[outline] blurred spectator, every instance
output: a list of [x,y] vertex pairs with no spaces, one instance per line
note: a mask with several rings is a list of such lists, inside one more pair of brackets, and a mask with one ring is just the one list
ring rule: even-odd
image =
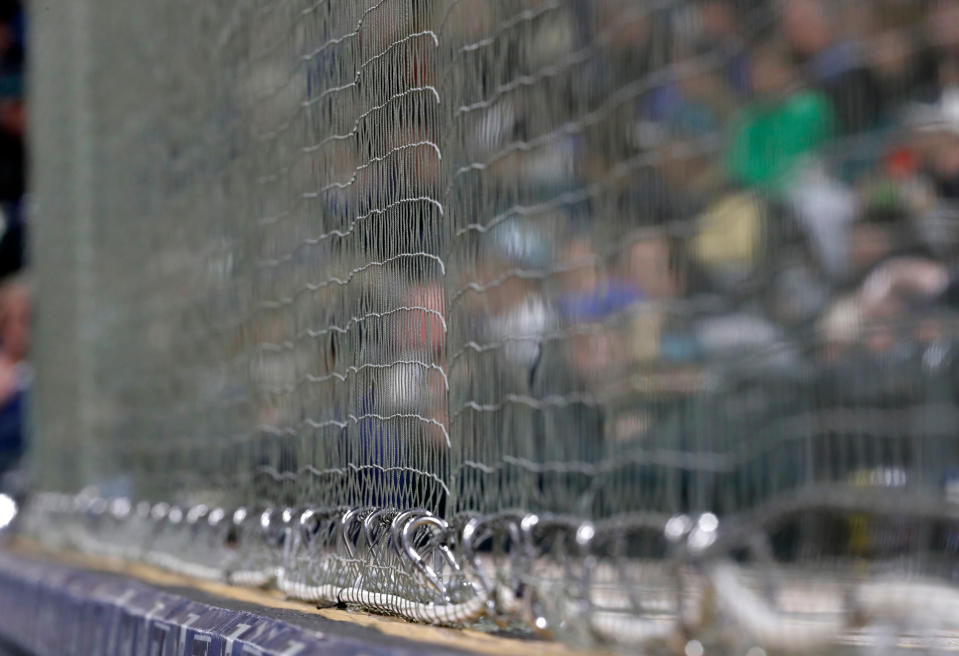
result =
[[701,17],[703,26],[698,45],[700,51],[719,51],[721,46],[731,49],[723,72],[726,82],[738,95],[745,95],[749,90],[749,62],[747,54],[742,48],[742,26],[740,22],[740,14],[732,0],[707,0],[702,4]]
[[874,270],[863,282],[861,296],[863,308],[867,315],[877,317],[894,315],[902,312],[902,304],[912,301],[923,301],[935,298],[947,293],[951,281],[946,267],[930,258],[914,257],[899,257],[888,260]]
[[844,37],[837,29],[843,22],[842,13],[848,3],[813,0],[787,0],[783,8],[782,29],[787,42],[798,62],[802,65],[814,87],[819,89],[829,97],[837,115],[840,128],[846,132],[857,132],[874,127],[879,115],[879,95],[872,78],[864,64],[866,56],[857,40]]
[[753,273],[758,262],[765,226],[763,201],[755,195],[750,193],[737,193],[719,197],[697,219],[697,230],[690,243],[691,252],[711,280],[719,289],[730,291]]
[[934,53],[937,64],[937,79],[940,89],[947,90],[959,86],[959,3],[954,0],[935,0],[925,17],[925,27],[929,43],[934,49]]
[[31,371],[27,361],[29,345],[30,311],[31,304],[29,289],[22,280],[10,279],[0,289],[0,472],[8,470],[17,465],[24,447],[25,397],[31,381]]
[[830,175],[821,162],[808,162],[797,175],[785,194],[794,213],[807,238],[810,248],[822,270],[835,281],[847,274],[848,262],[847,258],[849,225],[855,220],[859,210],[858,199],[853,191]]
[[882,30],[867,40],[868,57],[872,83],[875,87],[874,99],[877,104],[879,123],[888,125],[896,120],[896,112],[901,110],[903,103],[913,101],[933,102],[938,92],[936,81],[936,62],[919,37],[910,27],[916,22],[899,17],[886,6],[876,8],[874,12]]
[[834,118],[827,99],[813,91],[796,89],[798,74],[780,43],[772,41],[761,44],[752,51],[752,84],[754,99],[744,110],[734,126],[727,161],[728,168],[734,179],[744,184],[768,190],[782,190],[789,181],[802,157],[811,153],[834,134]]
[[929,253],[919,240],[914,226],[909,220],[904,208],[895,200],[875,200],[851,226],[847,251],[848,271],[851,281],[855,283],[860,281],[882,262],[893,257],[912,256],[924,256]]
[[936,191],[941,198],[953,200],[959,200],[959,134],[951,130],[937,131],[935,140],[930,146],[928,154],[928,170]]

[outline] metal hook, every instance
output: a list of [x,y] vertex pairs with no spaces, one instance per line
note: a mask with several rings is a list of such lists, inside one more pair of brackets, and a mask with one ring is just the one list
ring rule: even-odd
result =
[[[308,507],[300,513],[298,520],[298,525],[301,539],[305,545],[309,545],[312,541],[318,531],[320,522],[316,512],[311,508]],[[315,526],[311,528],[308,524],[311,520],[315,522]]]
[[389,546],[389,540],[386,541],[386,545],[382,544],[382,534],[389,531],[392,522],[377,522],[381,517],[395,512],[394,510],[385,508],[372,511],[363,521],[363,528],[369,548],[371,552],[371,556],[380,556],[382,551]]
[[[422,526],[428,526],[439,530],[441,534],[445,534],[449,528],[448,523],[431,515],[427,515],[410,520],[402,527],[402,540],[403,550],[405,554],[423,574],[431,585],[440,593],[445,601],[450,601],[449,594],[446,586],[441,581],[434,568],[427,564],[424,557],[412,546],[412,531]],[[436,547],[454,570],[459,571],[459,566],[448,547],[444,544],[440,544]]]
[[[523,597],[523,612],[528,623],[538,635],[552,639],[554,634],[550,621],[538,608],[539,594],[535,586],[528,586]],[[519,521],[519,532],[522,537],[523,554],[527,564],[533,562],[536,555],[535,530],[545,523],[541,517],[534,513],[528,513]]]
[[370,509],[364,508],[356,508],[354,509],[347,509],[340,520],[341,536],[343,543],[351,559],[355,559],[355,550],[356,544],[359,538],[359,531],[356,532],[355,538],[351,538],[351,530],[356,519],[359,514]]
[[477,516],[470,519],[463,528],[461,533],[464,555],[467,561],[472,567],[485,593],[492,595],[494,588],[493,582],[479,562],[474,546],[489,537],[489,533],[480,535],[480,527],[488,523],[489,518],[484,516]]
[[408,510],[398,513],[393,519],[390,527],[391,543],[398,557],[404,557],[402,533],[407,523],[416,517],[428,516],[432,516],[431,512],[423,510]]
[[229,530],[229,525],[224,521],[228,515],[222,507],[215,507],[206,514],[206,524],[209,531],[208,538],[213,546],[221,546],[226,540]]
[[211,528],[217,528],[226,517],[226,511],[221,507],[214,507],[207,515],[207,522]]
[[142,501],[136,504],[135,511],[135,515],[137,519],[141,520],[145,520],[149,518],[151,514],[152,505],[147,501]]
[[261,534],[268,544],[275,547],[280,547],[284,544],[285,526],[292,518],[292,512],[289,508],[279,512],[280,516],[280,521],[276,521],[275,517],[278,513],[277,508],[267,508],[259,514],[259,525],[261,530]]
[[364,574],[360,568],[360,564],[356,556],[356,548],[363,533],[363,524],[356,521],[364,511],[369,514],[375,512],[375,508],[369,507],[365,508],[347,509],[343,514],[339,523],[341,531],[340,537],[349,557],[351,564],[356,576],[353,586],[357,587],[361,586],[364,579]]
[[194,533],[200,526],[200,520],[206,517],[209,513],[209,507],[203,504],[199,504],[190,508],[185,515],[186,523]]
[[231,517],[233,525],[238,527],[245,523],[248,517],[248,510],[242,506],[235,509]]
[[122,521],[128,519],[131,513],[132,509],[129,499],[122,497],[112,499],[109,505],[109,512],[115,521]]

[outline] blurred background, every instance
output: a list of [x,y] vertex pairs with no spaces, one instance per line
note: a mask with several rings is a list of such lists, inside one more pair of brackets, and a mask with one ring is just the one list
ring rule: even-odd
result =
[[[26,114],[24,59],[25,55],[26,25],[23,4],[17,0],[4,0],[0,5],[0,472],[8,473],[18,466],[24,450],[24,411],[25,395],[31,379],[31,373],[26,362],[29,333],[30,307],[28,285],[23,273],[26,263],[26,247],[27,203],[25,194],[27,171],[25,148]],[[16,481],[0,477],[0,486],[11,488],[20,486]]]
[[[556,459],[610,461],[656,444],[679,444],[692,431],[764,431],[770,417],[812,410],[805,433],[896,433],[907,441],[929,422],[928,401],[948,405],[959,399],[959,368],[953,356],[959,287],[959,0],[697,0],[657,4],[619,0],[597,4],[577,0],[556,8],[532,1],[541,15],[524,34],[523,64],[538,71],[555,59],[581,83],[572,95],[559,84],[538,96],[502,93],[483,112],[466,111],[449,147],[452,161],[466,164],[538,135],[532,117],[544,98],[556,108],[543,124],[583,121],[576,129],[543,134],[534,149],[497,157],[481,182],[458,177],[455,240],[440,245],[428,231],[406,230],[409,248],[460,258],[445,280],[429,271],[391,289],[390,302],[420,307],[388,336],[387,345],[449,370],[452,406],[432,382],[408,385],[415,368],[394,368],[376,403],[386,411],[412,407],[451,433],[526,435],[539,454],[556,444]],[[0,467],[11,468],[22,445],[22,399],[30,378],[26,362],[30,289],[22,274],[26,230],[23,69],[26,29],[21,2],[5,1],[0,9],[0,274],[5,282],[0,305]],[[301,97],[254,93],[288,78],[307,99],[330,80],[321,59],[291,76],[286,53],[265,49],[247,65],[223,50],[219,66],[242,68],[246,85],[228,87],[235,97],[211,106],[200,125],[222,149],[207,151],[216,168],[237,154],[227,136],[238,127],[286,139],[279,118]],[[110,303],[123,295],[121,266],[154,249],[135,227],[94,238],[99,322],[114,321],[116,334],[131,335],[128,353],[147,354],[158,343],[157,371],[199,346],[181,331],[183,314],[169,313],[147,328],[117,319],[139,312]],[[106,110],[96,125],[108,156],[96,169],[98,183],[114,189],[124,174],[146,203],[170,203],[191,174],[202,184],[207,171],[186,145],[144,140],[140,161],[122,159],[133,151]],[[260,289],[282,297],[318,276],[321,267],[346,271],[382,253],[372,249],[352,259],[338,252],[320,265],[307,221],[294,214],[296,228],[270,229],[258,247]],[[196,399],[166,378],[162,388],[129,392],[146,377],[104,356],[94,421],[99,427],[154,420],[165,395]],[[290,353],[257,354],[247,382],[260,389],[249,421],[281,430],[313,412],[322,396],[279,397],[299,374]],[[540,405],[544,422],[496,414],[504,431],[466,426],[470,403],[496,403],[492,390],[536,399],[583,396],[592,402]],[[509,16],[507,4],[465,3],[445,17],[450,40],[477,39]],[[191,292],[197,305],[233,302],[222,290],[243,260],[225,254],[217,283],[199,287],[195,265],[170,267],[172,284]],[[255,342],[282,342],[302,328],[266,311],[222,343],[235,356]],[[156,120],[169,122],[194,89],[176,76],[132,82],[127,88],[157,95]],[[264,163],[250,220],[269,218],[275,207],[274,170]],[[364,160],[345,146],[322,159],[322,175],[342,178]],[[437,63],[418,50],[419,61],[402,72],[403,83],[438,83]],[[388,137],[369,136],[376,148],[432,134],[424,118]],[[325,201],[327,227],[343,228],[357,199]],[[533,204],[536,214],[489,223],[490,217],[517,197]],[[286,25],[252,19],[249,55]],[[324,375],[336,369],[335,355],[307,353],[299,368]],[[419,180],[432,190],[437,166],[416,154]],[[493,344],[510,342],[489,357],[462,353],[470,343]],[[827,470],[841,459],[854,475],[863,459],[822,453]],[[882,409],[881,414],[860,414],[844,429],[840,409]],[[176,257],[194,257],[197,241],[187,234]],[[578,454],[565,434],[591,435]],[[107,9],[93,13],[93,27],[110,27]],[[490,93],[478,83],[461,91],[465,99]],[[439,328],[441,317],[460,317],[448,336]],[[236,376],[211,393],[236,395]],[[151,172],[165,165],[170,185],[158,185]],[[380,36],[386,40],[412,26],[400,21]],[[141,233],[163,239],[166,230],[156,222]],[[488,371],[496,371],[496,389],[480,390]],[[298,456],[279,446],[272,453],[295,464]],[[144,298],[154,292],[152,275],[138,288]],[[293,195],[316,184],[293,178]],[[327,304],[330,290],[311,295],[310,303]],[[936,431],[948,430],[951,415],[935,418]],[[313,327],[346,321],[328,313]],[[907,448],[880,438],[878,451]],[[483,206],[469,203],[485,194],[500,194]],[[112,270],[111,252],[127,253]],[[204,315],[200,331],[216,323]]]

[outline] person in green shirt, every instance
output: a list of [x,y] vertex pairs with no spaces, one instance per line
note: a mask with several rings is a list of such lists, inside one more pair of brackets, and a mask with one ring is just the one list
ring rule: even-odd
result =
[[754,99],[733,122],[731,138],[726,160],[727,171],[734,180],[744,185],[764,191],[775,193],[784,189],[802,158],[828,141],[835,133],[835,119],[833,110],[828,99],[816,91],[798,88],[799,77],[783,46],[777,42],[770,42],[755,48],[751,58],[751,80]]

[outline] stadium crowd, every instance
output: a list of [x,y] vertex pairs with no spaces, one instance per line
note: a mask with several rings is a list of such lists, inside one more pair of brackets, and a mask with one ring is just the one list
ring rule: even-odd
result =
[[[561,310],[570,320],[604,317],[642,300],[669,301],[717,295],[737,312],[707,319],[684,348],[667,344],[675,331],[664,325],[657,353],[664,358],[720,350],[814,334],[828,347],[819,355],[831,359],[856,347],[858,334],[873,324],[950,308],[956,301],[955,250],[959,185],[959,3],[953,1],[889,0],[832,3],[821,0],[788,0],[764,3],[706,0],[684,4],[685,14],[669,16],[674,34],[665,47],[673,63],[657,63],[676,72],[639,97],[625,130],[636,152],[656,152],[656,163],[629,178],[630,208],[637,209],[614,259],[601,252],[586,229],[575,234],[567,249],[568,295]],[[880,330],[861,343],[875,353],[896,348],[894,336]],[[658,40],[637,38],[659,28],[643,14],[627,48]],[[586,274],[574,264],[594,258],[604,265]],[[918,322],[921,340],[933,339],[933,324]],[[683,65],[699,57],[714,63],[696,68]],[[617,162],[598,166],[600,177]]]
[[[813,438],[812,455],[795,455],[794,476],[861,476],[870,463],[928,467],[937,484],[949,484],[931,462],[955,446],[946,436],[958,418],[951,409],[959,397],[959,361],[955,357],[959,287],[959,0],[701,0],[667,4],[661,12],[637,2],[573,3],[574,24],[599,26],[582,31],[606,36],[587,82],[599,98],[622,97],[621,88],[642,88],[625,110],[605,122],[603,135],[584,130],[552,148],[554,179],[541,173],[550,166],[537,160],[543,186],[615,189],[619,202],[592,205],[583,213],[569,206],[562,241],[528,221],[501,224],[487,235],[495,244],[473,272],[485,291],[475,310],[490,340],[540,335],[538,347],[525,340],[506,348],[503,360],[525,381],[514,388],[535,398],[586,393],[593,402],[569,404],[569,425],[602,437],[583,459],[617,458],[618,449],[676,448],[684,439],[721,440],[719,433],[772,434],[798,430],[770,427],[774,417],[807,418],[798,434]],[[540,30],[544,50],[587,47],[559,21]],[[796,481],[759,460],[752,494]],[[547,285],[534,276],[499,279],[504,270],[545,268],[556,274]],[[500,172],[503,180],[524,174],[506,162]],[[569,336],[560,349],[549,338],[558,330]],[[646,161],[623,175],[624,162]],[[847,422],[837,410],[859,409]],[[818,464],[806,468],[797,464],[807,456]],[[849,439],[815,440],[836,433]],[[566,163],[576,153],[572,175]]]

